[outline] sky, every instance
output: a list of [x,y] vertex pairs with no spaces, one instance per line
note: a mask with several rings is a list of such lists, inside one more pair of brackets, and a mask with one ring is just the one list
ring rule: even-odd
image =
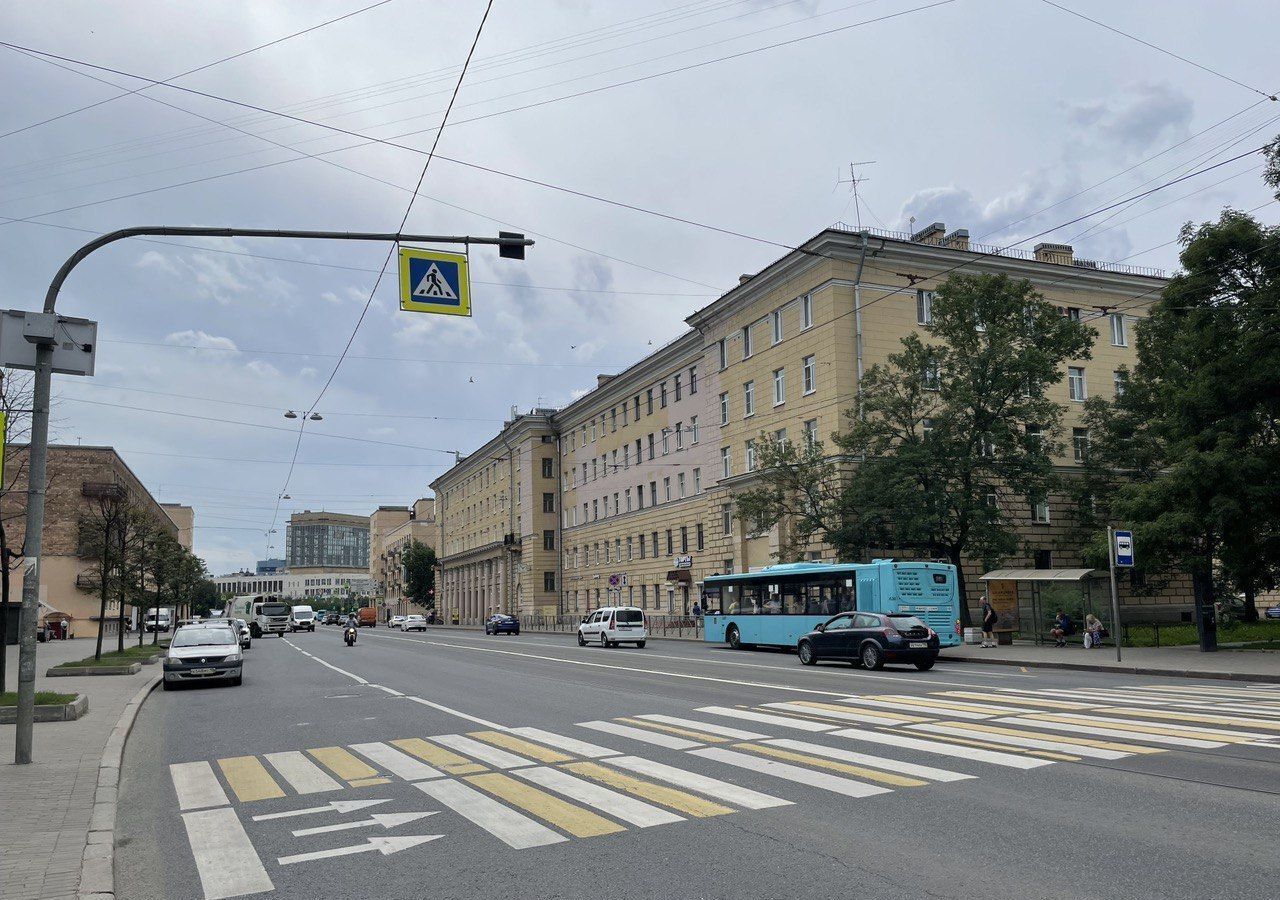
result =
[[[1267,0],[1232,2],[1062,0],[1061,5],[1163,49],[1165,53],[1038,0],[629,0],[495,0],[407,222],[410,233],[488,236],[515,229],[535,239],[525,261],[500,259],[492,248],[471,249],[473,317],[447,318],[399,312],[394,267],[370,297],[387,245],[272,239],[130,239],[97,252],[71,275],[57,308],[100,323],[95,376],[55,376],[52,440],[114,446],[158,499],[196,507],[195,549],[216,575],[280,554],[289,512],[320,509],[367,514],[381,504],[412,504],[453,461],[490,438],[514,409],[562,405],[683,332],[685,316],[834,221],[904,231],[938,220],[990,245],[1070,242],[1080,257],[1176,270],[1180,226],[1272,202],[1256,153],[1071,225],[1071,220],[1262,145],[1280,132],[1280,58],[1274,53],[1280,6]],[[0,285],[7,307],[36,309],[59,263],[93,235],[140,223],[389,232],[401,221],[482,16],[485,0],[312,0],[306,3],[53,0],[0,6],[0,41],[0,69]],[[301,434],[286,410],[321,413]],[[848,183],[851,162],[861,180],[856,204]],[[1274,201],[1255,214],[1275,223]]]

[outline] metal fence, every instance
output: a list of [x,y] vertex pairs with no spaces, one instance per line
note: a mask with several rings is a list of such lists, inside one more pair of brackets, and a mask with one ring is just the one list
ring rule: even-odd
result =
[[[703,621],[701,617],[682,615],[645,612],[646,624],[651,637],[676,637],[692,639],[703,639]],[[521,615],[517,617],[522,631],[574,634],[583,619],[583,615]],[[464,627],[483,627],[485,619],[476,618],[464,618],[454,623],[441,622],[436,624]]]

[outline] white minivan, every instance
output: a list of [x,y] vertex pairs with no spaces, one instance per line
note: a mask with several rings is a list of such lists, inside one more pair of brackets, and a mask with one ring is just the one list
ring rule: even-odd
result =
[[315,632],[316,617],[313,608],[307,605],[296,605],[291,608],[289,619],[289,625],[292,632],[303,630]]
[[598,641],[602,647],[614,647],[622,643],[633,643],[639,648],[645,647],[647,636],[647,625],[643,611],[635,607],[604,607],[585,617],[579,626],[577,635],[578,645],[584,646],[591,641]]

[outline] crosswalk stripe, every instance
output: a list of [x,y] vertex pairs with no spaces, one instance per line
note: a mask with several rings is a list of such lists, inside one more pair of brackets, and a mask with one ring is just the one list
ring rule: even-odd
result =
[[[1017,737],[1037,737],[1066,744],[1097,748],[1117,752],[1128,755],[1162,754],[1163,750],[1134,743],[1127,743],[1080,737],[1068,737],[1061,735],[1004,727],[988,723],[975,723],[943,722],[942,724],[978,733],[1011,735]],[[1068,747],[1067,752],[1076,752]]]
[[[1007,688],[1001,688],[1001,692],[1015,694],[1020,701],[1026,694],[1046,698],[1056,698],[1060,697],[1069,700],[1087,700],[1092,701],[1096,704],[1117,702],[1116,698],[1107,694],[1085,689],[1062,690],[1056,689],[1040,689],[1033,691],[1025,689]],[[1139,697],[1135,697],[1128,701],[1137,704],[1158,706],[1163,701]]]
[[285,779],[293,790],[300,794],[310,794],[341,790],[343,786],[309,759],[300,751],[285,751],[265,754],[265,758],[278,773]]
[[564,753],[553,750],[513,736],[508,733],[495,731],[479,731],[469,733],[470,737],[510,750],[522,753],[526,757],[545,763],[557,763],[569,761],[572,757]]
[[610,815],[641,828],[684,821],[683,817],[660,807],[654,806],[551,767],[531,767],[517,770],[514,774],[579,802],[589,805]]
[[984,713],[992,715],[1014,712],[1034,712],[1032,708],[1021,708],[983,703],[966,702],[926,696],[919,697],[898,695],[878,695],[875,699],[900,702],[912,707],[918,707],[928,710],[942,710],[950,714],[961,712]]
[[235,811],[230,806],[183,813],[182,818],[192,850],[205,900],[223,900],[248,894],[272,891],[274,886]]
[[[976,735],[964,736],[958,734],[936,735],[936,739],[946,743],[999,752],[1021,754],[1058,762],[1079,762],[1081,757],[1056,751],[1021,748],[980,739]],[[882,728],[883,731],[889,731],[889,728]]]
[[1134,731],[1075,722],[1067,722],[1028,717],[1015,717],[1000,718],[998,722],[1037,727],[1074,734],[1087,734],[1110,737],[1117,737],[1133,740],[1141,740],[1147,743],[1198,749],[1214,749],[1225,746],[1225,742],[1191,739],[1155,734],[1140,734]]
[[597,720],[577,723],[579,726],[672,749],[683,750],[701,746],[700,742],[692,741],[670,735],[633,727],[613,722]]
[[1153,685],[1133,688],[1133,690],[1157,690],[1170,692],[1203,695],[1255,698],[1265,698],[1271,700],[1280,701],[1280,691],[1271,689],[1237,688],[1223,686],[1193,685]]
[[1032,769],[1052,764],[1049,760],[1018,755],[1004,752],[916,738],[908,736],[848,728],[835,731],[833,735],[850,739],[894,746],[942,755],[1022,769]]
[[353,745],[350,748],[395,775],[405,780],[414,781],[442,777],[442,772],[401,751],[382,742],[372,742]]
[[[705,818],[735,812],[732,808],[662,785],[654,784],[607,767],[596,762],[567,763],[564,767],[570,771],[616,788],[634,796],[678,810],[686,815],[698,818]],[[627,757],[615,757],[604,761],[612,763]]]
[[219,759],[218,762],[225,778],[238,799],[243,802],[284,797],[285,793],[279,786],[255,756],[242,756]]
[[486,771],[487,768],[451,751],[418,738],[394,739],[390,743],[408,753],[449,774],[462,775]]
[[770,739],[763,743],[837,760],[879,768],[940,782],[949,782],[974,779],[976,776],[956,772],[930,766],[904,762],[844,749],[789,739]]
[[348,782],[348,786],[357,788],[364,787],[387,784],[391,783],[389,778],[383,777],[369,777],[367,778],[353,779]]
[[499,768],[510,768],[533,764],[530,760],[462,735],[431,736],[430,740],[481,762]]
[[170,764],[170,774],[177,796],[180,810],[189,810],[229,804],[229,800],[209,762],[201,761],[175,764]]
[[1249,739],[1267,738],[1272,736],[1261,733],[1205,727],[1193,727],[1170,723],[1159,724],[1118,717],[1073,713],[1052,714],[1048,713],[1037,713],[1032,718],[1044,718],[1053,721],[1082,722],[1133,731],[1140,734],[1166,735],[1232,743],[1243,742]]
[[1098,759],[1115,760],[1130,757],[1130,753],[1081,744],[1069,739],[1038,738],[1028,733],[1020,733],[1012,729],[988,729],[981,723],[940,722],[936,723],[922,723],[906,726],[910,729],[942,735],[951,736],[957,731],[968,734],[975,731],[988,742],[1030,749],[1050,750]]
[[868,797],[891,792],[889,788],[881,787],[830,774],[819,772],[770,759],[762,758],[719,747],[690,751],[695,755],[762,774],[773,776],[797,783],[856,798]]
[[564,842],[568,839],[555,831],[476,790],[455,780],[419,781],[415,786],[426,794],[488,832],[514,849],[524,849]]
[[466,776],[466,781],[576,837],[594,837],[626,831],[625,827],[619,824],[530,785],[516,780],[505,774],[496,772]]
[[842,699],[842,703],[854,705],[861,705],[892,710],[901,710],[904,705],[916,713],[925,712],[931,712],[936,715],[943,714],[954,717],[979,720],[991,718],[993,714],[989,713],[981,713],[963,709],[953,709],[941,704],[937,704],[931,707],[925,704],[904,703],[897,701],[883,700],[866,697],[852,697]]
[[350,780],[372,778],[378,776],[379,772],[343,748],[335,747],[314,748],[307,751],[310,755],[340,778]]
[[619,752],[599,745],[574,738],[532,727],[519,727],[512,729],[513,733],[576,755],[591,758],[596,758],[613,755],[619,755]]
[[719,706],[698,707],[697,712],[745,720],[814,732],[823,732],[832,730],[839,726],[835,724],[766,713],[751,710]]
[[729,803],[749,809],[763,809],[791,805],[792,802],[748,788],[676,767],[639,757],[629,756],[607,761],[611,764],[625,768],[637,773]]
[[938,694],[944,696],[954,696],[966,699],[980,700],[990,704],[1000,704],[1010,701],[1029,706],[1046,706],[1058,709],[1068,709],[1085,710],[1095,708],[1097,704],[1093,703],[1078,703],[1066,702],[1056,699],[1037,699],[1027,696],[1020,696],[1016,698],[1007,698],[1003,696],[969,691],[943,691]]
[[712,734],[735,739],[748,740],[766,737],[766,735],[702,721],[673,716],[657,714],[645,714],[634,717],[641,719],[675,725],[685,726]]
[[615,721],[653,729],[680,736],[703,743],[717,743],[724,742],[727,738],[704,731],[699,731],[655,721],[651,721],[632,717],[618,717]]
[[776,709],[827,718],[841,721],[868,724],[899,724],[904,722],[925,721],[922,717],[886,712],[875,712],[859,710],[830,704],[807,701],[787,701],[785,702],[773,702],[764,704],[765,708]]
[[1192,713],[1164,710],[1136,710],[1120,707],[1104,707],[1099,712],[1122,712],[1126,715],[1214,724],[1236,725],[1280,731],[1280,722],[1265,721],[1254,718]]
[[896,774],[878,771],[846,762],[803,753],[789,749],[752,742],[743,742],[734,745],[736,749],[748,751],[786,761],[821,768],[896,787],[918,787],[928,785],[927,781]]

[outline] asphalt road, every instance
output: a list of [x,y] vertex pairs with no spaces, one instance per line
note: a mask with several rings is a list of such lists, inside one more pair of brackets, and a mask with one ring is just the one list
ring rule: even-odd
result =
[[743,652],[677,641],[651,641],[646,649],[577,647],[567,635],[494,636],[439,630],[420,635],[363,629],[357,647],[343,647],[337,627],[254,642],[243,685],[152,693],[126,747],[117,836],[117,891],[120,898],[215,898],[270,892],[282,897],[604,898],[958,897],[1272,898],[1280,875],[1280,688],[940,662],[936,669],[867,672],[842,664],[802,668],[791,653]]

